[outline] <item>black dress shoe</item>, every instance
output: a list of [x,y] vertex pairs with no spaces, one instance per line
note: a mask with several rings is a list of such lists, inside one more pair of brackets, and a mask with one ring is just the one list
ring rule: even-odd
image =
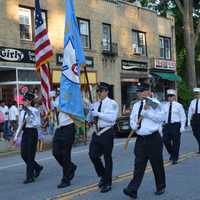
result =
[[27,179],[22,183],[27,184],[34,182],[34,178],[29,178]]
[[157,190],[155,193],[155,195],[161,195],[165,192],[165,188],[164,188]]
[[132,190],[131,189],[127,187],[128,188],[124,188],[123,193],[128,196],[132,198],[137,199],[137,192]]
[[74,178],[75,172],[77,168],[77,166],[75,165],[73,165],[71,172],[69,176],[69,180],[72,180]]
[[104,181],[103,178],[101,178],[98,184],[99,189],[100,188],[104,185]]
[[56,187],[59,188],[63,188],[67,187],[71,185],[70,182],[71,181],[61,181],[61,183]]
[[35,170],[34,175],[35,178],[39,177],[40,174],[43,169],[43,166],[40,166],[39,169]]
[[109,185],[104,185],[101,187],[101,191],[99,192],[104,193],[105,193],[111,190],[113,188]]
[[172,161],[172,156],[170,156],[169,159],[169,161]]

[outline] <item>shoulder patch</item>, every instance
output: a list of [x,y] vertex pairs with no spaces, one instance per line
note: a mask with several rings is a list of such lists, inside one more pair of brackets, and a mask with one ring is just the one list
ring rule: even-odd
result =
[[112,104],[112,109],[116,110],[117,108],[117,104],[115,103]]

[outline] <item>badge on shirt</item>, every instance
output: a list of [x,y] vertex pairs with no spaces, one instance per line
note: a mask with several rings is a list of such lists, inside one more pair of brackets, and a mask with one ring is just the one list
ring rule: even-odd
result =
[[112,107],[113,110],[116,110],[117,109],[117,105],[115,104],[113,104]]

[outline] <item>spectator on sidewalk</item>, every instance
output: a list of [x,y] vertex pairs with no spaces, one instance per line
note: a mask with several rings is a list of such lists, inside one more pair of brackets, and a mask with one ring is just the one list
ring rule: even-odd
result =
[[41,112],[41,125],[38,129],[38,141],[37,148],[39,152],[42,152],[44,147],[44,143],[45,135],[47,134],[48,120],[48,116],[43,112]]
[[0,101],[0,111],[3,113],[4,117],[4,123],[3,127],[4,137],[6,139],[8,139],[9,131],[9,120],[8,122],[9,118],[9,110],[7,105],[6,105],[4,100]]
[[17,127],[18,115],[19,115],[18,112],[16,101],[14,101],[11,103],[11,107],[9,109],[9,120],[12,133],[13,131],[14,133],[17,129]]
[[2,112],[0,110],[0,141],[4,141],[3,132],[4,120],[4,116]]

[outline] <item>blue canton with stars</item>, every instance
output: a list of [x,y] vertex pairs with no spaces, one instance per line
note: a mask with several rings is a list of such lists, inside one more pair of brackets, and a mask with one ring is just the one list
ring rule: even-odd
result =
[[36,29],[43,24],[43,20],[41,12],[40,4],[39,0],[35,0],[35,27]]

